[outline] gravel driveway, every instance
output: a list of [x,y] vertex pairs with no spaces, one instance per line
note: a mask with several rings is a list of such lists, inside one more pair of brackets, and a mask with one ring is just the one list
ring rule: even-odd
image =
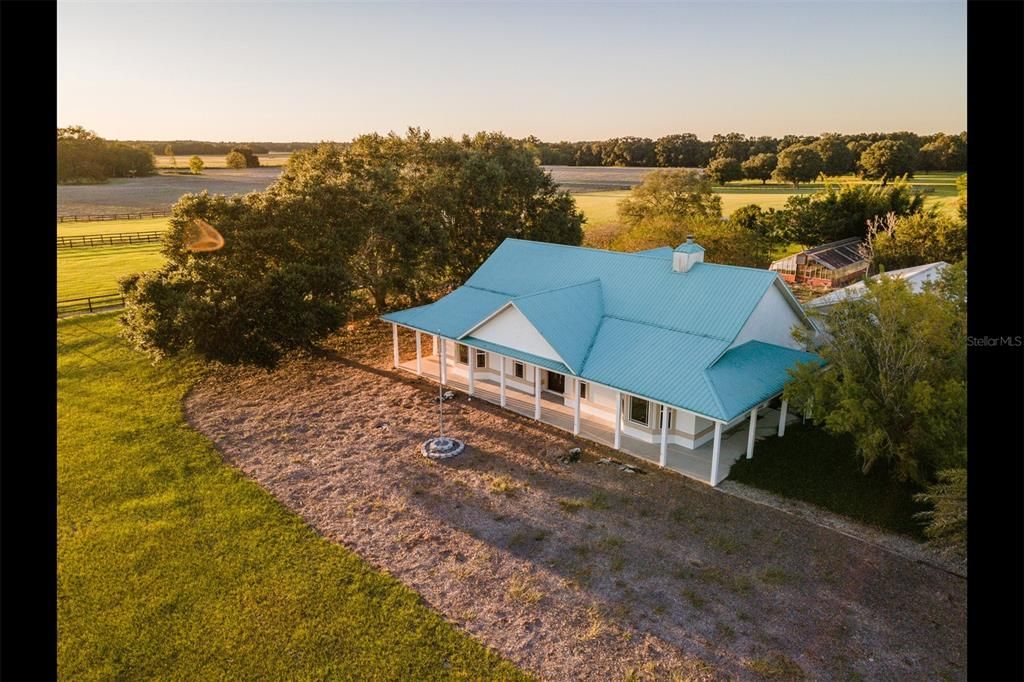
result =
[[[274,371],[226,368],[196,387],[184,404],[189,423],[215,441],[227,461],[261,484],[327,538],[343,544],[416,590],[433,608],[517,664],[544,679],[777,679],[933,680],[966,678],[966,581],[939,570],[903,559],[829,530],[699,484],[460,394],[445,407],[451,434],[467,441],[466,453],[440,464],[420,456],[417,446],[436,430],[436,386],[390,369],[390,328],[373,322],[332,341],[333,350],[290,358]],[[647,473],[628,473],[598,461],[607,456],[637,464]],[[558,458],[576,444],[584,448],[581,461],[566,464]]]

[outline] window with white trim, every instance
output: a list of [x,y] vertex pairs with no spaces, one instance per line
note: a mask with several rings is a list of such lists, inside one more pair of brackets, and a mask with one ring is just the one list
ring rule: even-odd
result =
[[667,427],[670,431],[672,428],[674,410],[671,408],[667,408],[662,405],[659,410],[659,420],[657,423],[658,428],[661,429],[661,415],[664,410],[668,409]]
[[469,350],[467,345],[462,344],[458,344],[457,353],[457,360],[459,364],[464,364],[468,365]]
[[519,362],[513,362],[513,371],[514,377],[522,379],[525,375],[525,367],[523,363]]
[[645,426],[649,426],[649,401],[631,395],[629,398],[630,403],[628,412],[629,420],[635,423],[641,424]]
[[487,352],[478,350],[476,352],[476,368],[487,368]]
[[586,382],[581,381],[579,388],[579,394],[581,400],[587,400],[587,392],[588,386]]

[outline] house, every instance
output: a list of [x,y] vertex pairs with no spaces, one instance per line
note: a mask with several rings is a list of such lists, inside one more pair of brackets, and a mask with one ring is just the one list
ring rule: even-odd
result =
[[[885,272],[885,276],[907,281],[912,291],[916,293],[921,291],[924,283],[936,280],[948,264],[942,261]],[[868,290],[863,280],[808,301],[804,307],[809,311],[824,313],[841,300],[855,300],[863,297]],[[877,281],[883,274],[879,274],[871,278]]]
[[867,273],[869,261],[862,252],[860,238],[853,237],[818,246],[786,257],[772,263],[768,269],[779,273],[780,277],[787,282],[819,287],[840,287],[861,278]]
[[[382,315],[393,327],[393,366],[462,389],[474,396],[714,485],[726,477],[732,463],[744,454],[751,458],[756,438],[771,433],[783,435],[788,416],[786,401],[771,409],[788,378],[787,370],[800,362],[821,359],[800,349],[790,334],[794,325],[811,325],[800,305],[775,272],[704,262],[704,249],[690,239],[676,249],[665,247],[638,253],[625,253],[507,238],[462,286],[432,304]],[[400,358],[399,330],[412,330],[416,337],[416,358]]]

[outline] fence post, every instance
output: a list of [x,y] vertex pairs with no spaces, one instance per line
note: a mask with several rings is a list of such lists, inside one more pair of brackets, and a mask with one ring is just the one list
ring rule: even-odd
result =
[[88,310],[89,308],[90,313],[93,312],[92,304],[91,301],[91,297],[88,297],[87,300]]

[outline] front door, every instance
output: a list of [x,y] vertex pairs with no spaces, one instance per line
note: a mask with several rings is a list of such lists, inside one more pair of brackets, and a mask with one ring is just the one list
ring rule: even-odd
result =
[[565,378],[563,374],[558,373],[551,371],[547,371],[547,389],[550,391],[564,394],[565,386]]

